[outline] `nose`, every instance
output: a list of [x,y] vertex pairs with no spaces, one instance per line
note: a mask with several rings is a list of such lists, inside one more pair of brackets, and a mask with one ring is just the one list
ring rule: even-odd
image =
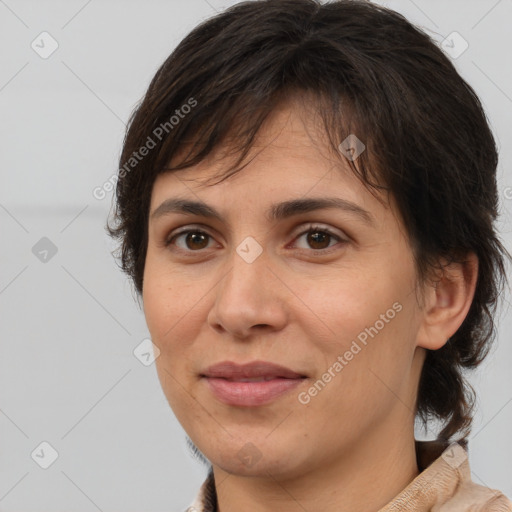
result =
[[264,251],[253,261],[249,263],[234,250],[232,255],[223,269],[223,276],[214,289],[215,300],[208,315],[208,324],[219,333],[227,333],[236,338],[246,338],[266,332],[278,331],[285,326],[288,318],[287,303],[290,299],[290,294],[286,287],[277,276],[277,271],[272,268],[272,264]]

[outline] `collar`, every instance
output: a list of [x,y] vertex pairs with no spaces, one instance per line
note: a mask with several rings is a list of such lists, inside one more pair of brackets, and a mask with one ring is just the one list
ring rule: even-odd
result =
[[[448,444],[436,441],[415,441],[417,461],[420,474],[403,489],[395,498],[377,512],[418,512],[435,510],[439,512],[467,511],[478,512],[512,512],[512,502],[500,492],[477,484],[471,481],[471,474],[467,452],[465,448],[457,443]],[[217,512],[217,499],[213,471],[211,465],[207,477],[201,486],[198,495],[187,511],[192,512]]]

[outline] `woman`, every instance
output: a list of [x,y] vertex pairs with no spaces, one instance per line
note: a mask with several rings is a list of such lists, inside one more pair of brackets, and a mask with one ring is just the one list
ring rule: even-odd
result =
[[[196,27],[176,48],[156,74],[130,122],[121,156],[115,216],[108,230],[121,241],[121,262],[142,298],[149,331],[159,354],[156,368],[168,402],[199,453],[209,461],[210,471],[190,511],[349,511],[512,510],[512,503],[501,493],[472,482],[466,452],[474,398],[461,370],[476,367],[486,354],[494,334],[493,309],[503,282],[505,253],[493,226],[497,210],[495,143],[478,98],[440,49],[422,32],[391,10],[361,1],[263,0],[241,3]],[[414,419],[443,421],[432,443],[414,441]]]

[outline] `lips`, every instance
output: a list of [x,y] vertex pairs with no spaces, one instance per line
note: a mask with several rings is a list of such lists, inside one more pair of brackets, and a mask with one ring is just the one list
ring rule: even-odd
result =
[[227,405],[241,407],[250,407],[261,406],[275,400],[301,385],[307,377],[296,372],[286,367],[262,361],[256,361],[243,365],[239,365],[233,362],[226,361],[209,367],[201,376],[205,381],[210,392],[220,401]]
[[262,361],[255,361],[241,365],[229,361],[225,361],[209,367],[201,376],[213,378],[223,378],[232,381],[248,382],[270,380],[279,378],[297,379],[307,377],[283,366],[268,362]]

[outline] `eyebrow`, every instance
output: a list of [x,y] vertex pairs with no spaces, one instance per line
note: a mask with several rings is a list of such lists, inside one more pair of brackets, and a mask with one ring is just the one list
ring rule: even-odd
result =
[[[366,223],[373,226],[375,221],[371,213],[354,203],[344,199],[336,197],[320,197],[318,198],[310,198],[294,199],[274,204],[272,204],[266,214],[267,220],[272,221],[286,219],[298,215],[324,209],[340,209],[354,214]],[[160,204],[151,214],[151,221],[172,213],[180,213],[199,216],[216,219],[220,221],[224,220],[221,214],[211,206],[203,202],[181,198],[169,198]]]

